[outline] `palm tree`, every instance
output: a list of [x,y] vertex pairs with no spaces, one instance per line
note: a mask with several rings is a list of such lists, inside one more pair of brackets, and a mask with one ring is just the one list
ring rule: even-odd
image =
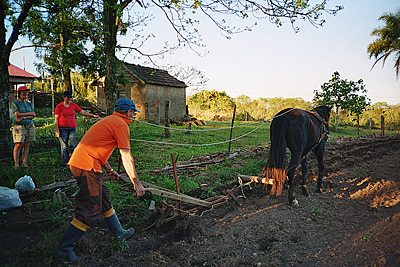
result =
[[371,34],[373,36],[377,36],[378,39],[372,43],[368,45],[367,51],[370,58],[375,56],[376,60],[371,69],[376,65],[378,61],[382,60],[383,67],[387,58],[391,55],[395,55],[395,62],[394,67],[396,71],[396,79],[400,78],[399,77],[400,65],[400,9],[396,14],[391,13],[383,15],[378,19],[385,22],[385,26],[374,29]]

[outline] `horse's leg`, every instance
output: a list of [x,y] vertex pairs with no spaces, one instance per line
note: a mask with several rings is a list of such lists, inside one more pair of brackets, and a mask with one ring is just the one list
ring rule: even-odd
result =
[[325,147],[323,143],[322,145],[317,147],[314,152],[316,156],[318,163],[318,168],[319,170],[317,184],[316,192],[318,193],[322,193],[322,188],[323,188],[322,184],[324,165],[323,159],[324,149]]
[[295,171],[297,167],[300,162],[300,154],[298,153],[293,153],[293,150],[292,152],[291,159],[288,168],[288,175],[289,183],[288,181],[289,186],[288,191],[288,199],[290,204],[298,205],[298,202],[295,197],[294,190],[294,177]]
[[305,158],[301,161],[302,169],[302,179],[303,177],[302,186],[302,192],[304,196],[310,196],[309,192],[307,188],[307,180],[306,182],[308,170],[307,161],[307,157],[303,157]]

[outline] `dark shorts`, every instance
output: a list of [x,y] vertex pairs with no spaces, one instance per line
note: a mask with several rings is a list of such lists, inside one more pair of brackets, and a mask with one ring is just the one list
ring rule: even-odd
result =
[[75,206],[76,219],[77,219],[88,226],[92,224],[98,219],[100,214],[112,210],[111,199],[111,195],[110,191],[101,178],[101,173],[89,171],[84,170],[70,166],[70,169],[74,177],[76,178],[80,191],[76,199],[76,208]]

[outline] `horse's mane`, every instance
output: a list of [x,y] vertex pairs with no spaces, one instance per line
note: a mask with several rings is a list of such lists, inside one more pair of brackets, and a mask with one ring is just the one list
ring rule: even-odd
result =
[[332,107],[324,106],[326,105],[323,105],[319,106],[313,109],[313,111],[317,112],[318,114],[328,122],[329,120],[330,114],[330,110],[331,112]]

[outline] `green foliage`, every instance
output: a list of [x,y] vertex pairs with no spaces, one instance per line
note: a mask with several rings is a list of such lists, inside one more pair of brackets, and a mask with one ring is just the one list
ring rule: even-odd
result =
[[203,90],[193,95],[188,97],[187,100],[188,105],[190,105],[192,109],[209,110],[213,112],[219,112],[217,113],[232,111],[235,104],[232,98],[227,95],[226,92],[210,91]]
[[45,65],[39,63],[39,68],[55,75],[56,74],[62,75],[64,80],[65,90],[72,90],[72,85],[70,73],[72,70],[88,64],[86,44],[90,35],[94,34],[90,19],[82,12],[78,2],[69,0],[59,0],[57,1],[44,1],[43,5],[39,8],[34,8],[27,19],[23,33],[29,38],[35,47],[36,56],[44,61]]
[[321,104],[332,106],[336,106],[336,116],[335,127],[337,127],[338,121],[338,113],[339,109],[345,110],[349,110],[353,114],[360,115],[366,108],[369,103],[369,99],[365,95],[361,95],[367,93],[362,79],[358,80],[357,82],[349,81],[345,79],[341,79],[339,72],[335,71],[333,75],[332,74],[332,79],[322,85],[321,86],[321,93],[317,90],[314,91],[315,95],[313,100]]
[[368,45],[367,50],[370,58],[373,57],[377,60],[373,64],[372,68],[380,61],[382,61],[382,66],[384,66],[387,58],[391,55],[395,55],[394,65],[396,76],[398,79],[400,68],[400,10],[395,13],[391,13],[383,15],[378,19],[385,23],[385,26],[377,28],[372,31],[371,35],[377,37],[375,41]]
[[[236,106],[236,116],[235,120],[245,121],[247,117],[247,121],[256,120],[260,120],[272,118],[276,113],[285,108],[290,108],[294,107],[308,110],[312,109],[312,104],[300,98],[259,98],[254,100],[245,95],[242,95],[232,100]],[[232,118],[233,112],[233,108],[217,109],[219,108],[212,109],[207,103],[208,96],[214,94],[215,91],[202,91],[187,98],[189,110],[195,117],[199,117],[205,119],[212,119],[216,114],[227,118]],[[233,104],[229,102],[229,106]]]

